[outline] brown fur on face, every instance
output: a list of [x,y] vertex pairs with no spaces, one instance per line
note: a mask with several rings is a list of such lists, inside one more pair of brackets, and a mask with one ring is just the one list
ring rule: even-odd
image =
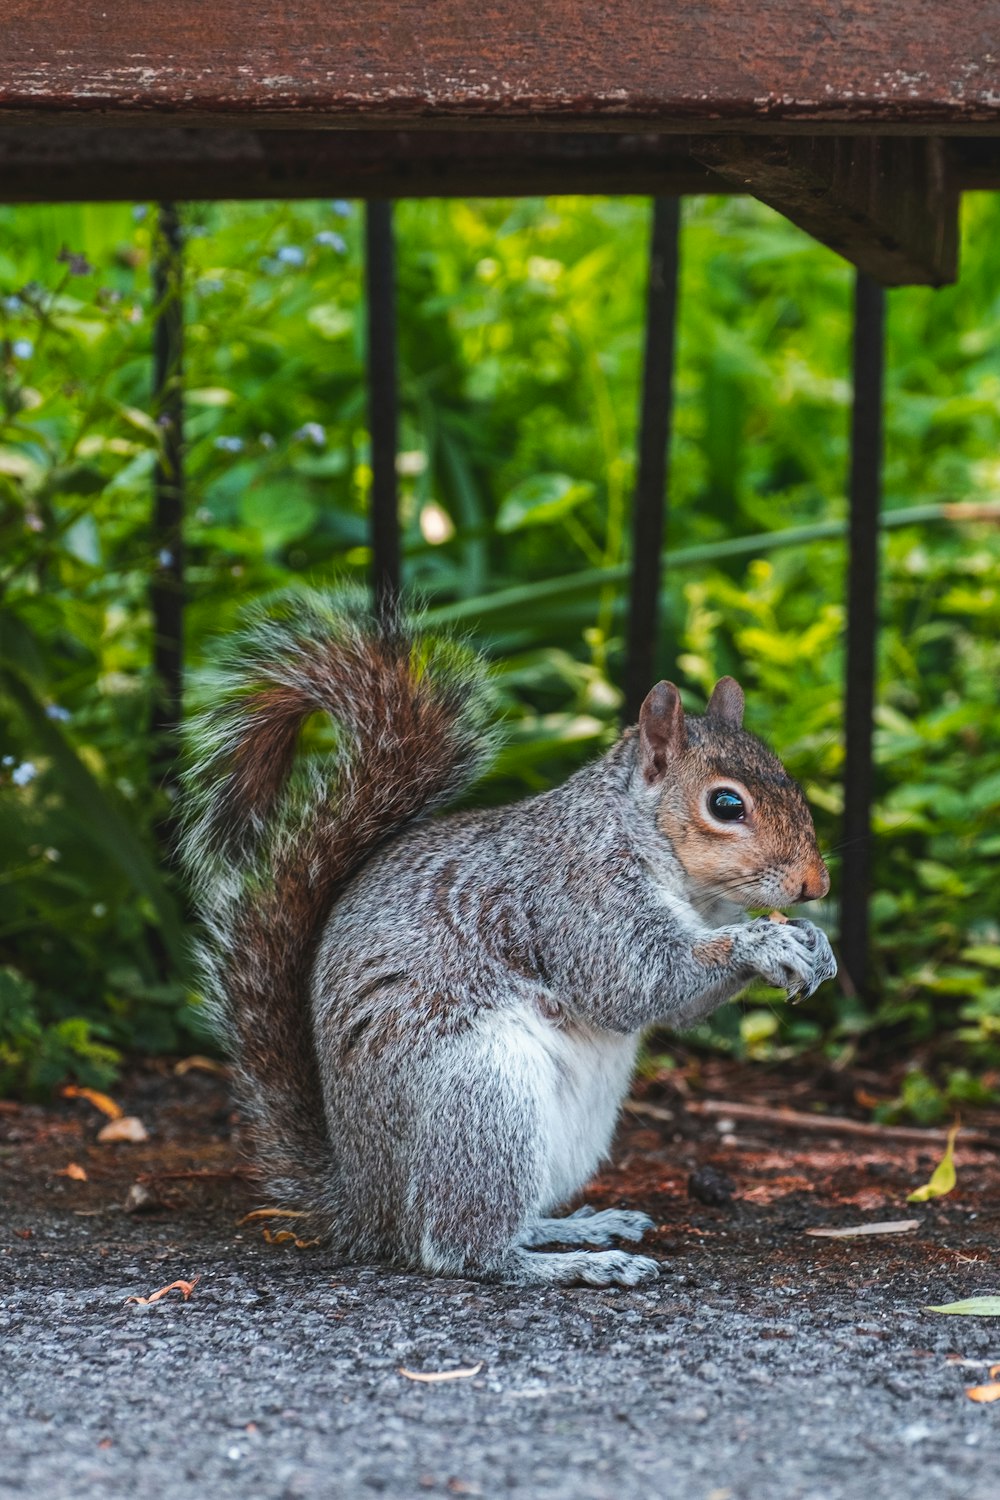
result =
[[[672,753],[667,755],[656,816],[658,828],[669,840],[689,879],[705,898],[724,897],[743,907],[771,904],[778,909],[826,895],[830,880],[817,845],[813,823],[803,792],[776,757],[759,739],[735,723],[735,693],[729,688],[721,695],[717,689],[712,701],[724,699],[727,715],[683,716],[681,725],[671,725]],[[741,795],[748,806],[745,821],[721,822],[710,815],[706,795],[713,789],[729,786]]]

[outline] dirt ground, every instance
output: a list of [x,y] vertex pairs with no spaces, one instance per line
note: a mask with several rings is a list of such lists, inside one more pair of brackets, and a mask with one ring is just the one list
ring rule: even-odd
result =
[[[277,1237],[294,1222],[239,1221],[260,1202],[242,1166],[225,1080],[198,1067],[137,1069],[115,1099],[149,1129],[145,1143],[99,1144],[104,1117],[86,1098],[61,1099],[50,1107],[0,1105],[0,1339],[4,1355],[0,1424],[0,1496],[192,1497],[514,1495],[572,1500],[676,1496],[680,1500],[999,1500],[1000,1406],[968,1397],[1000,1362],[1000,1319],[940,1315],[927,1306],[1000,1291],[1000,1115],[967,1117],[957,1143],[957,1190],[925,1205],[905,1202],[940,1159],[944,1134],[847,1133],[827,1126],[830,1114],[860,1117],[870,1078],[695,1061],[637,1089],[609,1166],[586,1196],[592,1205],[643,1208],[659,1226],[642,1248],[664,1262],[661,1282],[635,1290],[546,1290],[492,1287],[335,1263],[324,1250]],[[826,1239],[808,1231],[913,1219],[917,1227],[898,1233]],[[820,1130],[786,1115],[787,1110],[828,1117]],[[137,1302],[176,1280],[189,1283],[152,1302]],[[403,1372],[456,1377],[416,1381]]]

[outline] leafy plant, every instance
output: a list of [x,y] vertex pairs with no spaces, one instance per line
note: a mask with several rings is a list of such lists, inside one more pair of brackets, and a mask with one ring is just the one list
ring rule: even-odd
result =
[[[0,946],[15,988],[1,991],[4,1085],[44,1088],[60,1070],[103,1082],[114,1050],[179,1048],[200,1025],[186,983],[184,896],[175,886],[164,838],[171,801],[152,771],[150,484],[163,437],[150,391],[154,215],[144,207],[0,208]],[[625,198],[403,203],[397,209],[402,420],[399,478],[407,580],[437,616],[473,632],[492,654],[509,739],[480,796],[494,802],[551,784],[611,740],[618,721],[649,203]],[[1000,571],[992,521],[956,518],[955,502],[995,500],[1000,472],[1000,284],[994,272],[1000,205],[971,196],[958,286],[893,293],[889,330],[879,707],[876,729],[875,993],[868,1003],[835,993],[788,1017],[764,994],[697,1033],[704,1042],[767,1057],[805,1046],[940,1045],[942,1060],[925,1073],[945,1115],[956,1079],[988,1090],[1000,1064],[1000,939],[991,871],[1000,803]],[[677,380],[660,661],[695,709],[721,671],[747,684],[751,725],[772,740],[807,787],[835,872],[841,808],[844,540],[851,271],[835,257],[751,200],[692,199],[685,204]],[[202,205],[185,211],[186,655],[190,663],[248,600],[296,582],[366,577],[371,469],[364,383],[364,307],[359,215],[349,203]],[[897,1109],[927,1117],[914,1081]]]

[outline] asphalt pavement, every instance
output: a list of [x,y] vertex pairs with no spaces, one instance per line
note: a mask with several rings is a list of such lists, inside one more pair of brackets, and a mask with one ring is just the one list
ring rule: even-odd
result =
[[[172,1186],[160,1213],[124,1214],[122,1186],[135,1174],[138,1147],[96,1147],[76,1119],[49,1130],[33,1116],[19,1121],[0,1161],[6,1178],[0,1285],[0,1496],[7,1497],[274,1500],[310,1497],[524,1496],[547,1500],[999,1500],[1000,1404],[977,1404],[966,1395],[1000,1360],[1000,1319],[947,1317],[922,1310],[927,1304],[999,1289],[996,1201],[984,1196],[929,1210],[916,1233],[842,1241],[806,1237],[809,1222],[893,1216],[873,1204],[832,1205],[784,1182],[799,1145],[775,1143],[742,1169],[737,1148],[671,1137],[635,1121],[591,1201],[646,1208],[664,1225],[651,1250],[664,1262],[661,1282],[638,1290],[522,1289],[443,1280],[333,1262],[322,1249],[266,1242],[257,1223],[237,1225],[244,1187]],[[691,1198],[685,1173],[710,1149],[715,1162],[725,1148],[738,1197],[711,1206]],[[857,1160],[858,1180],[880,1193],[888,1171]],[[179,1280],[190,1284],[150,1303],[129,1302]],[[83,1161],[87,1182],[61,1176],[68,1155]],[[966,1180],[994,1183],[987,1152]],[[229,1151],[222,1134],[216,1155],[195,1158],[200,1173]],[[900,1170],[921,1171],[904,1151]],[[828,1176],[847,1170],[834,1154]]]

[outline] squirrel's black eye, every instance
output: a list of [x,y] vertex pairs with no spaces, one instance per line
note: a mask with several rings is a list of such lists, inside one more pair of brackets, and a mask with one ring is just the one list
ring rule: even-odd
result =
[[730,788],[723,788],[713,791],[710,795],[708,801],[709,810],[716,819],[727,822],[744,820],[746,813],[744,801],[736,791]]

